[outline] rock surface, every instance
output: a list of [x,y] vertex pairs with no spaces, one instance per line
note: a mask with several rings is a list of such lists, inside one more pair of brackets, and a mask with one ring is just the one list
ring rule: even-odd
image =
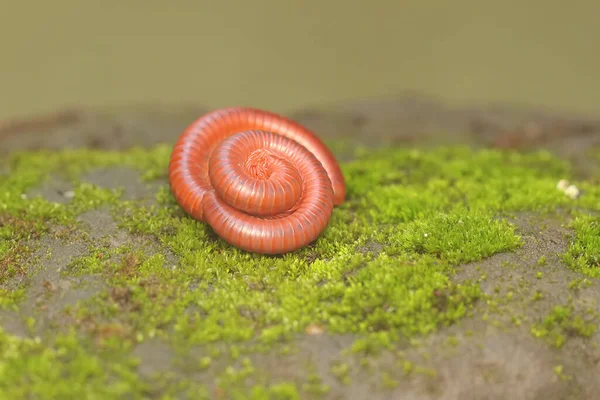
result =
[[[580,277],[576,273],[565,269],[558,255],[566,250],[570,232],[557,220],[522,212],[513,219],[524,239],[525,246],[516,252],[497,254],[481,262],[463,265],[455,280],[477,279],[484,269],[488,276],[481,286],[485,293],[515,296],[527,300],[540,291],[550,294],[524,310],[514,310],[515,303],[498,304],[495,324],[483,321],[489,305],[477,305],[472,315],[423,339],[418,347],[407,347],[403,356],[423,368],[430,368],[435,374],[410,375],[400,380],[386,393],[372,393],[372,379],[367,372],[356,372],[349,385],[340,384],[328,374],[330,364],[351,338],[310,334],[297,343],[301,352],[282,360],[270,355],[254,355],[253,365],[273,366],[275,375],[281,377],[296,375],[297,357],[312,360],[331,389],[323,398],[340,399],[467,399],[594,399],[600,390],[600,333],[588,338],[573,337],[559,349],[533,337],[526,327],[514,324],[514,316],[531,321],[538,320],[549,313],[553,306],[575,296],[575,304],[596,307],[600,300],[600,285],[594,280],[574,294],[568,284]],[[546,148],[573,162],[581,176],[592,176],[598,167],[587,150],[600,144],[600,119],[567,116],[552,112],[499,106],[454,108],[412,93],[392,99],[354,102],[321,109],[295,111],[288,116],[312,129],[327,140],[346,139],[352,144],[377,147],[393,144],[428,146],[455,144],[523,150]],[[73,110],[29,120],[0,123],[0,155],[22,150],[79,148],[118,149],[174,142],[185,126],[207,109],[193,106],[171,107],[145,106],[123,110]],[[86,255],[86,240],[109,240],[117,244],[138,241],[135,246],[151,252],[157,249],[157,243],[146,242],[119,229],[106,211],[94,210],[78,217],[88,228],[88,238],[75,238],[67,244],[56,237],[45,239],[36,256],[45,260],[41,271],[32,279],[23,307],[30,310],[41,301],[45,302],[44,314],[38,325],[41,329],[57,317],[56,312],[78,300],[88,298],[102,288],[102,283],[95,284],[92,277],[64,278],[57,273],[74,258]],[[87,175],[85,181],[107,187],[113,184],[126,187],[125,199],[143,199],[149,195],[147,187],[138,183],[137,175],[131,171],[115,168]],[[141,359],[140,375],[169,370],[175,356],[170,348],[159,341],[147,341],[134,350]],[[59,203],[71,189],[67,182],[49,181],[35,192]],[[4,329],[11,334],[24,335],[27,330],[22,320],[10,312],[0,312]],[[379,370],[398,369],[397,365],[384,357],[374,365]],[[167,255],[168,265],[178,262],[173,255]],[[545,275],[543,280],[535,279],[540,270]],[[537,262],[542,256],[547,260],[543,266]],[[450,339],[457,340],[457,346],[448,345]],[[43,259],[49,250],[51,257]],[[49,286],[51,295],[45,296]]]

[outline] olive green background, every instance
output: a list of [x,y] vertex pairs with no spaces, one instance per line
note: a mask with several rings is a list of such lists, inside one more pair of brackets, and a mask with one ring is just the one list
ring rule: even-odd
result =
[[327,104],[357,98],[391,96],[405,90],[415,90],[438,96],[451,102],[496,101],[525,103],[595,114],[600,110],[600,23],[600,2],[592,0],[567,2],[554,0],[502,1],[385,1],[331,0],[175,1],[143,0],[86,2],[75,0],[49,1],[2,0],[0,10],[0,120],[73,106],[116,106],[134,103],[198,103],[213,107],[232,105],[250,105],[282,111],[309,105]]

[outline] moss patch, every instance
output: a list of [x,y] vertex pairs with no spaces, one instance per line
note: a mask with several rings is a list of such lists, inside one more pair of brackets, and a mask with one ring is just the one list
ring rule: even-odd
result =
[[576,233],[575,239],[564,256],[564,260],[570,267],[591,277],[597,278],[600,277],[600,217],[578,213],[571,224]]
[[[519,211],[554,212],[560,208],[578,217],[572,223],[577,235],[564,259],[569,266],[592,277],[597,277],[595,253],[598,234],[594,218],[575,210],[575,206],[596,209],[600,195],[590,187],[582,201],[573,201],[556,189],[557,180],[570,177],[570,166],[545,152],[523,154],[461,148],[444,148],[428,151],[390,149],[372,153],[357,151],[356,160],[342,165],[348,184],[348,201],[335,210],[330,225],[315,244],[291,254],[273,257],[250,254],[230,247],[204,224],[187,217],[173,199],[164,180],[170,148],[161,145],[153,149],[124,152],[71,151],[56,153],[21,153],[7,161],[9,174],[0,187],[0,306],[18,305],[19,291],[6,285],[19,271],[24,243],[46,233],[51,225],[80,230],[75,217],[91,209],[108,208],[121,229],[155,240],[161,249],[149,255],[147,249],[100,240],[89,244],[89,254],[73,261],[62,272],[63,277],[94,274],[108,283],[108,290],[60,311],[61,324],[56,332],[40,332],[40,338],[18,338],[3,332],[0,336],[0,378],[3,397],[18,398],[25,393],[46,398],[62,397],[70,387],[69,380],[78,382],[79,398],[95,392],[112,399],[125,392],[137,397],[192,393],[207,399],[217,393],[248,398],[301,398],[303,394],[326,395],[328,387],[317,374],[276,380],[246,357],[276,349],[303,335],[352,336],[347,350],[368,357],[414,337],[430,334],[467,316],[483,294],[478,282],[467,281],[459,284],[452,280],[457,266],[520,248],[522,241],[513,225],[503,218]],[[142,180],[158,184],[154,203],[122,200],[123,188],[109,190],[81,180],[82,172],[113,166],[126,166],[140,171]],[[166,343],[179,357],[198,350],[201,354],[195,361],[175,367],[186,379],[165,374],[150,379],[139,376],[131,350],[151,339]],[[71,199],[63,204],[24,195],[54,174],[68,180],[75,187]],[[557,339],[566,328],[592,334],[592,328],[573,317],[558,319],[553,314],[536,328],[537,335]],[[378,378],[380,388],[394,389],[398,383],[387,372]],[[341,362],[333,374],[346,381],[348,372]],[[35,379],[37,386],[14,384]],[[178,261],[172,264],[166,254],[174,254]]]
[[589,337],[595,333],[597,329],[597,325],[589,321],[590,315],[585,318],[579,315],[574,315],[573,307],[555,306],[552,310],[543,320],[532,327],[532,333],[537,337],[542,337],[549,341],[554,346],[560,348],[565,344],[568,336],[572,336]]

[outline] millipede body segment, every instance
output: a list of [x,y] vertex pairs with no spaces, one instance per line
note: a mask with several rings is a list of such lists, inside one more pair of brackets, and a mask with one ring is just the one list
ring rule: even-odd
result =
[[219,236],[232,245],[247,251],[266,254],[278,254],[297,250],[316,240],[328,224],[335,205],[339,205],[344,201],[346,190],[343,174],[333,154],[314,133],[294,121],[270,112],[246,107],[217,109],[200,117],[187,127],[174,146],[169,165],[169,180],[172,193],[184,211],[196,219],[208,223]]

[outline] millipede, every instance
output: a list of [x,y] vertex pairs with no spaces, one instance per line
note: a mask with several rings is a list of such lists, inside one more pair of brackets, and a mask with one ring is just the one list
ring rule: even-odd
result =
[[315,241],[327,227],[335,207],[345,202],[346,186],[339,164],[331,151],[311,130],[288,118],[271,112],[247,107],[233,107],[214,110],[199,117],[185,129],[174,145],[169,164],[169,180],[171,191],[179,205],[193,218],[207,223],[219,237],[235,247],[251,252],[266,254],[281,254],[297,250]]

